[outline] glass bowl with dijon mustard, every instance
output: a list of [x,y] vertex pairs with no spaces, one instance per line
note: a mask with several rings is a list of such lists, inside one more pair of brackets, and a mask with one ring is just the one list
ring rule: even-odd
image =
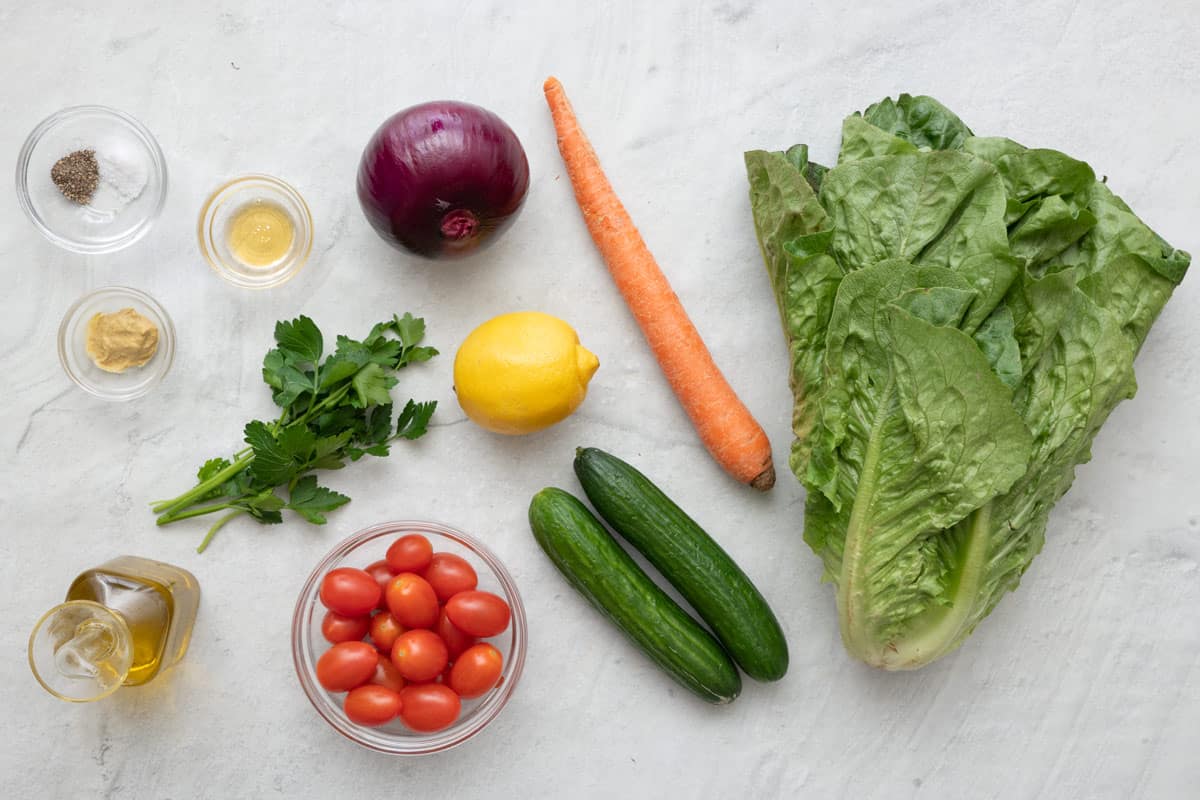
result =
[[127,287],[113,286],[101,289],[84,296],[74,303],[64,316],[58,332],[58,354],[64,369],[73,382],[94,396],[107,400],[120,401],[130,400],[144,395],[160,382],[170,369],[175,352],[175,331],[170,316],[156,300],[143,292]]
[[215,271],[229,282],[245,288],[262,289],[279,285],[293,277],[302,267],[310,254],[313,238],[313,225],[310,211],[302,196],[286,182],[268,175],[249,175],[232,180],[215,190],[201,210],[198,229],[199,244],[204,257]]

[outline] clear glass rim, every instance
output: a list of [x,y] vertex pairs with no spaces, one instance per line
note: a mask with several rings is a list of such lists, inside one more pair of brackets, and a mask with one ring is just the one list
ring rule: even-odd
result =
[[[209,266],[226,281],[242,288],[255,289],[266,289],[281,285],[295,276],[305,264],[310,256],[313,242],[313,221],[310,209],[303,197],[292,185],[277,177],[261,173],[252,173],[232,179],[217,187],[206,199],[201,209],[197,226],[197,235],[201,252]],[[258,281],[250,280],[218,255],[214,229],[215,213],[226,195],[246,185],[256,183],[264,184],[286,196],[301,212],[301,225],[305,238],[300,251],[277,272],[273,273],[265,280]]]
[[[479,540],[454,528],[431,521],[401,520],[380,523],[361,530],[342,541],[319,562],[305,582],[299,594],[292,621],[292,653],[297,676],[306,695],[320,716],[334,729],[357,744],[379,752],[397,755],[424,755],[444,751],[463,743],[484,729],[501,711],[511,696],[522,673],[527,649],[527,621],[521,597],[511,576],[499,559]],[[319,582],[327,572],[364,543],[385,536],[411,532],[431,533],[455,542],[470,550],[486,564],[500,584],[511,610],[511,645],[502,676],[503,683],[472,711],[465,724],[461,722],[443,731],[399,737],[354,725],[328,697],[315,678],[316,657],[310,644],[308,627],[310,612],[316,603]]]
[[[127,401],[142,397],[161,382],[171,369],[175,352],[175,331],[172,319],[159,302],[143,291],[125,286],[107,286],[85,294],[74,302],[65,313],[59,327],[57,337],[57,347],[60,364],[71,381],[91,395],[107,401]],[[155,311],[162,323],[158,345],[158,356],[165,360],[151,378],[132,390],[124,392],[105,391],[84,380],[72,368],[67,351],[69,346],[68,337],[73,321],[81,308],[90,301],[107,295],[117,298],[132,296]]]
[[111,695],[124,685],[124,680],[91,697],[84,698],[67,696],[48,685],[37,668],[34,650],[37,635],[48,620],[65,607],[80,606],[92,607],[96,611],[102,612],[111,619],[114,625],[126,639],[131,639],[132,635],[124,618],[117,612],[97,602],[90,600],[77,599],[64,601],[46,611],[39,619],[32,629],[27,646],[27,655],[30,668],[39,684],[51,695],[63,701],[74,703],[87,703],[103,699]]
[[[76,105],[59,110],[42,120],[27,137],[20,150],[16,165],[15,180],[18,203],[32,223],[48,240],[69,251],[85,254],[100,254],[118,251],[136,242],[148,233],[165,206],[169,180],[165,157],[154,135],[137,119],[118,109],[101,105]],[[102,244],[83,243],[58,234],[49,227],[33,207],[28,188],[28,169],[32,154],[46,132],[64,120],[85,113],[101,113],[111,115],[123,121],[147,147],[160,177],[160,185],[155,205],[139,224],[118,239]]]

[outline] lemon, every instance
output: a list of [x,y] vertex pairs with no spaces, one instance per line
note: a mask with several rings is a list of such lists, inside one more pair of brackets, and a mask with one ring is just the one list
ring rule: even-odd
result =
[[502,434],[519,435],[541,430],[569,416],[584,400],[588,383],[600,364],[597,357],[581,345],[576,331],[561,319],[539,312],[516,312],[495,317],[473,330],[459,348],[454,362],[454,382],[458,401],[469,418],[485,429]]

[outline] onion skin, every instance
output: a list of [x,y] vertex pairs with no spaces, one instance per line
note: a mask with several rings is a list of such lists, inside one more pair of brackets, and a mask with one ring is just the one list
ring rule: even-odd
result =
[[501,118],[478,106],[454,101],[437,101],[410,107],[392,116],[379,127],[364,149],[358,170],[357,191],[363,211],[373,228],[393,246],[430,258],[459,257],[480,250],[512,221],[523,204],[529,182],[528,160],[517,136]]

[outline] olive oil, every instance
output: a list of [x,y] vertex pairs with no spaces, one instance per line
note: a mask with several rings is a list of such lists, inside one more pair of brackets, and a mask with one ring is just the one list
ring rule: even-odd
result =
[[186,652],[199,603],[199,586],[190,572],[167,564],[133,556],[123,556],[81,573],[70,585],[64,603],[47,612],[30,637],[29,660],[36,677],[48,691],[63,699],[81,702],[105,697],[120,686],[143,685],[180,660]]
[[228,225],[227,242],[230,252],[246,266],[257,268],[269,267],[284,259],[291,250],[295,236],[295,227],[287,211],[279,205],[265,200],[256,200],[247,204],[235,212]]

